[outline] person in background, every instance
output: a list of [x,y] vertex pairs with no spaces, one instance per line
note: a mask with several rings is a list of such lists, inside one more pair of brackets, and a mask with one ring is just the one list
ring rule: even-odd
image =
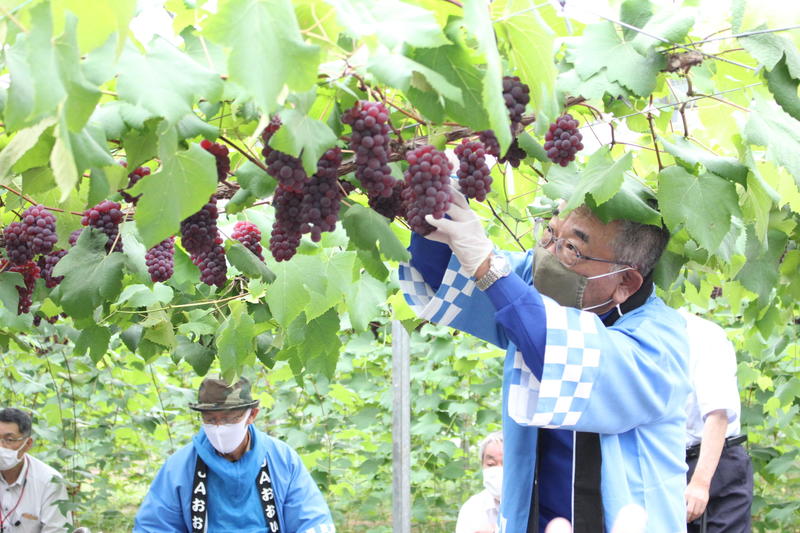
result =
[[336,533],[327,503],[296,452],[286,444],[255,429],[253,424],[259,412],[257,400],[252,399],[250,382],[244,377],[231,386],[221,379],[205,378],[199,387],[197,403],[188,406],[202,415],[202,428],[190,443],[168,458],[156,476],[135,519],[133,533],[189,533],[194,532],[279,533]]
[[484,490],[472,496],[464,503],[459,512],[456,527],[456,533],[495,533],[497,529],[497,522],[500,508],[503,471],[503,439],[502,432],[498,431],[490,434],[482,440],[479,446],[479,453],[482,469]]
[[751,531],[751,508],[753,493],[753,473],[751,460],[742,443],[746,442],[746,435],[740,435],[740,401],[736,373],[736,353],[721,326],[681,309],[686,322],[690,348],[689,371],[692,389],[686,404],[687,420],[687,447],[686,458],[689,469],[687,473],[688,484],[685,491],[688,533],[742,533]]
[[34,441],[32,434],[32,418],[26,413],[18,408],[0,408],[0,531],[7,533],[63,533],[68,527],[69,518],[62,513],[59,507],[60,502],[68,500],[65,482],[62,477],[56,470],[27,453],[32,448]]

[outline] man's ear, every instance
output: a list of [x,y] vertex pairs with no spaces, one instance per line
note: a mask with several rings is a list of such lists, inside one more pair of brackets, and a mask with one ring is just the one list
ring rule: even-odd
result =
[[248,418],[247,423],[248,425],[253,423],[255,419],[259,412],[259,408],[257,407],[253,407]]
[[26,453],[33,447],[34,441],[33,437],[29,437],[27,443],[20,448],[20,450],[23,454]]
[[637,270],[628,270],[621,273],[622,279],[621,283],[619,284],[612,295],[612,298],[615,304],[620,304],[624,302],[637,291],[642,286],[644,279],[641,273]]

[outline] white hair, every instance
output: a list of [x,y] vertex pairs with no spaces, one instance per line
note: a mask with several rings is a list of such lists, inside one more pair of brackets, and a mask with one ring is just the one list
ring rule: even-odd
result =
[[489,446],[488,445],[494,442],[503,443],[503,435],[502,431],[496,431],[486,436],[479,444],[479,455],[480,463],[482,466],[486,448]]

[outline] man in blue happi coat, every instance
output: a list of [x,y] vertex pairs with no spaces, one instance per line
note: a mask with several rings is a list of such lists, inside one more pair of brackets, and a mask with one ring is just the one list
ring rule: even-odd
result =
[[454,189],[447,219],[425,218],[436,230],[424,237],[412,235],[410,265],[401,265],[399,277],[407,301],[422,318],[465,331],[507,349],[503,383],[503,425],[506,458],[499,525],[506,533],[539,532],[555,517],[568,517],[577,533],[608,531],[622,508],[629,504],[644,507],[648,515],[648,533],[672,533],[686,531],[684,439],[684,406],[689,389],[687,374],[687,344],[684,319],[654,294],[652,271],[670,236],[664,228],[623,220],[602,222],[586,205],[550,220],[535,250],[524,253],[497,252],[462,195]]
[[257,400],[253,400],[249,381],[244,377],[231,386],[221,379],[207,378],[200,385],[197,402],[189,407],[201,413],[203,426],[192,442],[168,458],[154,480],[136,517],[133,533],[190,533],[197,532],[222,533],[336,533],[330,513],[321,493],[296,452],[286,444],[254,428],[253,423],[259,411]]

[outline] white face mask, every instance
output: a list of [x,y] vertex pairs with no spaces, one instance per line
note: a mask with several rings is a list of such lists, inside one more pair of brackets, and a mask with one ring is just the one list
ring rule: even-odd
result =
[[210,424],[202,424],[207,437],[215,449],[222,454],[227,454],[232,452],[241,444],[245,437],[247,430],[247,421],[251,411],[249,408],[239,423],[231,424],[218,425]]
[[503,466],[494,466],[492,467],[487,467],[483,469],[483,483],[486,490],[492,495],[494,499],[499,501],[501,499],[503,476]]
[[11,469],[17,466],[22,460],[18,455],[19,450],[13,450],[4,448],[0,448],[0,471],[6,471]]

